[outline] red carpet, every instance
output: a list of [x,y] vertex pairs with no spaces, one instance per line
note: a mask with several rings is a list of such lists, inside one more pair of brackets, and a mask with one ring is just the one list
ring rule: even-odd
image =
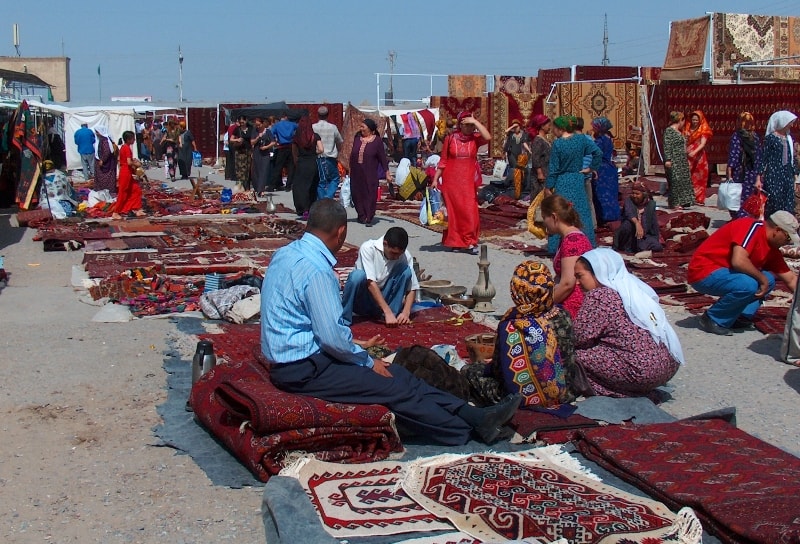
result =
[[585,456],[673,508],[688,506],[694,509],[708,531],[729,543],[757,543],[800,542],[800,459],[758,439],[718,419],[659,424],[610,426],[578,432],[577,446]]

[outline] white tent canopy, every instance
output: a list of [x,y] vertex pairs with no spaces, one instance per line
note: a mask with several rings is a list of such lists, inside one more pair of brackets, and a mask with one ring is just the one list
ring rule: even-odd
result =
[[[124,131],[135,132],[135,115],[141,113],[173,109],[165,107],[155,107],[149,104],[143,105],[84,106],[80,107],[67,107],[63,105],[30,101],[28,106],[60,113],[64,115],[64,140],[67,158],[67,170],[73,170],[82,168],[80,156],[74,143],[74,134],[85,122],[91,130],[97,126],[104,125],[108,127],[110,137],[116,142],[122,135]],[[133,152],[135,157],[137,152],[134,146]]]

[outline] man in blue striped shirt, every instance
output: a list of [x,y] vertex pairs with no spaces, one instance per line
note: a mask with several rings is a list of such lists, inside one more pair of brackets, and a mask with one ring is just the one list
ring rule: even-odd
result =
[[334,255],[343,246],[347,233],[347,213],[339,202],[331,199],[315,201],[310,210],[306,231],[302,238],[278,250],[271,261],[263,281],[261,297],[261,350],[272,365],[269,373],[274,384],[284,391],[312,396],[332,402],[384,405],[395,414],[401,427],[413,434],[425,436],[444,445],[462,445],[474,434],[485,443],[493,443],[505,434],[502,427],[514,414],[521,400],[519,395],[510,396],[491,408],[477,408],[450,394],[434,388],[399,366],[392,366],[384,360],[374,360],[353,341],[352,333],[343,320],[338,278],[332,267],[337,263]]

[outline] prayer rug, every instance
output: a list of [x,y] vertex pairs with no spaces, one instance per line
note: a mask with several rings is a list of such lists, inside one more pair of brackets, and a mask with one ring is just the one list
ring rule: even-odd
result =
[[687,508],[674,515],[664,504],[626,493],[559,465],[555,460],[524,453],[520,454],[498,454],[444,455],[412,463],[403,482],[405,492],[431,513],[450,520],[458,529],[476,538],[494,542],[532,537],[553,540],[564,537],[573,544],[604,543],[634,543],[653,544],[673,542],[700,543],[703,529],[691,509]]
[[547,412],[528,410],[518,410],[512,418],[509,424],[518,434],[527,439],[541,440],[548,444],[565,443],[571,440],[573,435],[578,429],[598,426],[599,422],[578,414],[573,414],[565,418]]
[[344,113],[344,119],[341,132],[343,138],[343,142],[338,157],[339,162],[349,171],[349,160],[352,149],[354,139],[360,125],[367,117],[376,122],[378,134],[383,134],[389,124],[387,118],[377,113],[365,113],[349,103]]
[[563,68],[541,69],[538,72],[536,92],[547,97],[551,92],[553,85],[559,82],[571,81],[571,69],[567,67]]
[[670,34],[666,56],[661,76],[661,80],[698,80],[702,71],[707,47],[710,22],[710,16],[705,16],[699,18],[675,21],[671,22]]
[[[793,34],[797,29],[799,19],[795,17],[779,17],[743,14],[715,13],[713,19],[714,80],[736,81],[737,75],[734,66],[738,63],[768,59],[779,59],[798,54],[797,45],[798,36]],[[742,80],[758,81],[769,80],[796,80],[800,75],[798,68],[775,68],[763,65],[756,68],[742,70],[740,76]],[[790,59],[778,64],[797,64]]]
[[586,457],[674,508],[688,506],[694,509],[707,530],[729,543],[757,543],[800,542],[800,459],[752,436],[719,419],[709,419],[659,424],[614,426],[578,431],[577,447]]
[[583,118],[586,127],[591,127],[592,120],[601,116],[608,118],[613,124],[614,144],[615,148],[623,148],[628,137],[629,127],[638,126],[640,122],[639,114],[638,83],[588,83],[571,83],[559,85],[558,94],[561,115],[571,115]]
[[279,474],[298,478],[319,516],[326,531],[336,538],[347,538],[361,536],[389,535],[421,531],[423,532],[453,530],[453,526],[445,520],[439,519],[408,497],[399,485],[406,463],[391,461],[361,464],[354,466],[323,462],[313,459],[304,459]]
[[490,106],[488,98],[479,94],[475,95],[458,97],[453,96],[441,97],[431,97],[431,108],[439,107],[440,117],[446,120],[456,119],[458,114],[463,111],[468,111],[472,112],[474,117],[487,127],[490,127]]
[[520,76],[512,76],[494,75],[494,92],[513,94],[520,93],[529,93],[536,92],[536,77]]
[[477,96],[481,96],[486,93],[486,76],[482,75],[450,75],[448,78],[448,96],[455,98],[464,98]]

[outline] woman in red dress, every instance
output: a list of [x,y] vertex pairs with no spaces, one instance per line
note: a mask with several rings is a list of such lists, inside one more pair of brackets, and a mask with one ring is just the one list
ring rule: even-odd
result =
[[142,165],[138,159],[133,158],[132,150],[131,146],[135,140],[135,133],[126,130],[123,134],[123,144],[120,149],[119,156],[118,194],[113,213],[112,218],[116,220],[121,219],[123,214],[127,214],[131,212],[140,217],[146,215],[142,209],[142,191],[138,181],[134,180],[133,172]]
[[458,126],[452,134],[446,137],[433,182],[442,192],[447,212],[448,227],[443,232],[442,245],[457,250],[468,250],[477,255],[480,228],[477,195],[477,189],[482,183],[482,178],[478,169],[477,158],[478,148],[491,140],[491,133],[469,112],[462,112],[457,115]]
[[704,205],[709,174],[709,165],[705,148],[713,133],[702,111],[696,110],[691,113],[689,126],[684,130],[687,141],[687,152],[695,198],[698,205]]

